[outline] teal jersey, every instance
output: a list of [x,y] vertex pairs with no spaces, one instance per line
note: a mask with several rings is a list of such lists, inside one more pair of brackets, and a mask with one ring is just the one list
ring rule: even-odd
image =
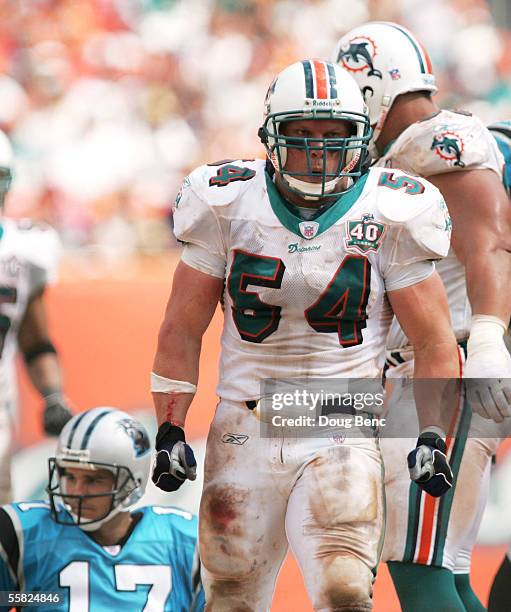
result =
[[[177,612],[204,609],[204,595],[200,581],[197,548],[197,518],[190,513],[170,507],[150,506],[139,509],[131,513],[138,521],[123,545],[101,546],[79,527],[60,525],[54,522],[47,502],[25,502],[0,507],[0,590],[30,592],[36,591],[60,593],[60,603],[43,606],[31,606],[31,610],[45,612],[110,612],[117,610],[128,610],[132,612]],[[9,609],[0,606],[1,612]]]
[[503,176],[504,184],[509,194],[511,195],[511,145],[509,140],[495,134],[495,138],[498,145],[505,159],[505,163]]
[[503,178],[504,184],[510,196],[511,196],[511,121],[500,121],[488,126],[495,139],[504,158],[505,163],[504,165]]

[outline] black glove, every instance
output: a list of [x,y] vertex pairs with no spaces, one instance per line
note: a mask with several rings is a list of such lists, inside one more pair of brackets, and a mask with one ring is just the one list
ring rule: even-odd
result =
[[183,429],[168,422],[164,422],[159,428],[156,438],[156,445],[155,443],[156,455],[152,475],[152,481],[159,488],[165,491],[170,492],[177,490],[186,479],[196,480],[196,462],[193,451],[189,445],[185,442],[185,435]]
[[437,433],[429,431],[424,431],[418,439],[416,448],[408,454],[407,460],[411,480],[413,480],[423,490],[434,497],[439,497],[446,493],[453,485],[453,474],[446,457],[446,447],[445,443]]
[[43,424],[44,432],[49,436],[58,436],[65,425],[73,416],[69,408],[67,407],[65,398],[58,392],[56,392],[44,397],[44,401],[45,405],[43,415]]

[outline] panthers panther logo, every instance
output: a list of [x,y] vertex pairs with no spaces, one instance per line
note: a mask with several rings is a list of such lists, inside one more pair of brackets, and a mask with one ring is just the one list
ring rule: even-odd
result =
[[136,457],[140,457],[147,453],[150,449],[150,442],[147,434],[140,424],[134,419],[125,418],[119,421],[119,424],[125,432],[132,440]]
[[453,166],[465,167],[465,163],[461,159],[464,149],[464,145],[462,140],[455,132],[445,131],[438,135],[435,135],[431,146],[431,150],[434,150],[438,156],[447,161],[454,161]]

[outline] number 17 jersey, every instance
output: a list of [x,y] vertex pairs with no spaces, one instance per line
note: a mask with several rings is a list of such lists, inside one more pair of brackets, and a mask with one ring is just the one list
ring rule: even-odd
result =
[[303,220],[278,191],[262,160],[239,160],[199,167],[185,179],[174,209],[174,233],[186,245],[182,261],[201,271],[224,279],[223,305],[225,318],[222,339],[220,378],[217,393],[223,398],[234,402],[260,398],[260,382],[266,378],[374,378],[380,376],[384,360],[385,340],[393,314],[385,293],[412,285],[426,279],[435,270],[432,261],[447,255],[450,238],[450,220],[441,193],[426,180],[408,176],[398,170],[372,169],[330,206],[311,220]]

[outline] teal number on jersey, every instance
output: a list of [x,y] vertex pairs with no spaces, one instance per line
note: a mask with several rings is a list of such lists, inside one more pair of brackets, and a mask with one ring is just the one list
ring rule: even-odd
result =
[[329,284],[314,304],[305,311],[305,317],[311,327],[316,331],[322,333],[337,333],[342,347],[354,346],[362,343],[362,337],[361,330],[366,327],[366,309],[370,291],[370,284],[371,268],[368,259],[362,256],[352,255],[346,255]]
[[268,304],[262,301],[255,292],[247,291],[247,285],[252,285],[276,288],[280,288],[285,267],[281,259],[277,258],[250,254],[236,249],[227,284],[227,288],[233,302],[233,319],[242,339],[253,342],[260,343],[277,329],[281,315],[281,307]]
[[[0,307],[2,303],[15,303],[17,298],[17,291],[15,287],[0,287]],[[5,338],[8,332],[11,325],[11,321],[7,316],[0,314],[0,358],[3,351]]]
[[401,175],[395,178],[394,177],[394,173],[390,172],[385,172],[380,175],[378,185],[397,190],[398,189],[404,188],[406,193],[412,195],[422,194],[425,189],[423,183],[416,179],[406,175]]
[[[314,330],[321,333],[337,333],[342,347],[353,346],[362,343],[361,330],[366,327],[366,309],[370,291],[371,265],[366,257],[355,255],[346,255],[331,281],[314,304],[304,312],[305,319]],[[246,290],[248,285],[269,287],[277,289],[281,287],[285,266],[280,258],[250,254],[236,249],[227,284],[227,287],[233,303],[233,319],[242,339],[247,341],[259,343],[277,330],[281,316],[281,307],[263,302],[255,292]]]
[[235,166],[237,165],[228,164],[220,167],[217,172],[217,175],[210,178],[209,183],[210,186],[225,186],[232,182],[241,180],[242,181],[248,180],[254,177],[256,173],[255,171],[245,167]]

